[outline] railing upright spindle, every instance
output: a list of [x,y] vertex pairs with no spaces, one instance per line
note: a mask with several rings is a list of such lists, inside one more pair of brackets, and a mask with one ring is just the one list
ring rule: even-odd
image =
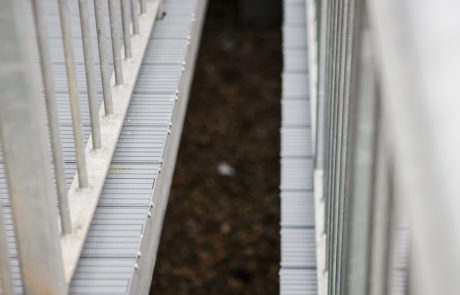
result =
[[133,24],[133,35],[137,35],[140,34],[139,20],[139,16],[140,12],[139,4],[138,0],[131,0],[131,8]]
[[105,19],[103,7],[103,0],[94,0],[95,17],[96,23],[99,56],[101,76],[103,92],[104,105],[105,115],[111,115],[113,112],[113,106],[111,89],[110,78],[110,73],[108,57],[107,38],[105,27]]
[[130,29],[129,1],[130,0],[121,0],[122,19],[122,23],[123,35],[124,45],[125,59],[128,59],[132,58],[131,34]]
[[0,34],[2,42],[0,49],[0,88],[3,92],[0,96],[0,135],[10,203],[23,285],[25,294],[68,294],[68,288],[64,278],[60,239],[57,224],[57,215],[51,196],[51,174],[46,146],[46,136],[43,124],[43,116],[38,86],[40,82],[38,69],[34,65],[33,53],[34,43],[32,16],[26,14],[29,3],[25,0],[9,0],[1,2],[0,17]]
[[70,18],[67,0],[58,0],[59,13],[65,57],[66,68],[69,91],[70,104],[72,117],[72,123],[75,146],[76,158],[78,175],[79,187],[84,188],[88,186],[88,178],[87,173],[86,158],[84,150],[85,146],[83,136],[80,109],[80,105],[75,66],[72,40]]
[[91,128],[93,150],[100,149],[101,147],[101,135],[99,118],[98,113],[97,93],[94,70],[94,64],[92,48],[92,42],[89,18],[88,0],[78,0],[79,5],[80,19],[82,38],[84,58],[86,79],[87,85],[87,90]]
[[146,0],[139,0],[140,4],[140,9],[142,14],[146,12],[147,10]]
[[121,59],[121,46],[120,41],[121,35],[119,29],[118,23],[119,23],[120,12],[118,4],[115,2],[119,0],[108,0],[109,6],[109,12],[111,32],[112,46],[112,50],[114,66],[116,85],[123,85],[123,73]]
[[156,15],[156,19],[162,19],[164,15],[163,6],[163,0],[159,0],[157,13]]
[[54,168],[60,216],[60,220],[63,233],[71,233],[71,222],[69,208],[68,195],[66,185],[65,173],[62,146],[60,138],[60,132],[53,77],[51,63],[50,50],[47,42],[48,38],[44,16],[43,5],[42,0],[34,0],[32,3],[36,33],[37,37],[41,68],[43,76],[42,80],[44,89],[47,111]]

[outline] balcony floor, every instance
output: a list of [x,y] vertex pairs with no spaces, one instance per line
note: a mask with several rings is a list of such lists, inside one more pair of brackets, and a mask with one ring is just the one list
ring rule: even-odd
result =
[[284,0],[283,51],[284,69],[282,77],[282,87],[281,156],[281,257],[280,280],[280,294],[284,295],[297,294],[317,294],[315,227],[313,187],[313,160],[311,134],[310,100],[308,95],[307,54],[305,15],[305,0]]
[[[165,210],[185,113],[206,4],[206,0],[164,0],[165,17],[155,23],[153,31],[112,162],[76,271],[70,286],[70,294],[148,294]],[[47,0],[45,10],[47,15],[57,98],[60,115],[61,138],[63,144],[67,183],[69,188],[76,170],[70,114],[56,1]],[[81,41],[77,38],[80,34],[77,1],[69,1],[71,11],[78,79],[85,141],[89,138],[90,131]],[[11,257],[17,257],[8,199],[5,175],[0,154],[0,198],[4,208]],[[13,271],[18,293],[22,293],[18,260],[13,259]],[[102,99],[99,68],[95,66],[100,104]],[[97,49],[96,35],[93,30],[93,47]],[[97,51],[94,51],[94,61],[98,64]],[[178,90],[178,100],[174,99]],[[147,217],[150,209],[152,216]],[[90,0],[91,14],[93,8]]]

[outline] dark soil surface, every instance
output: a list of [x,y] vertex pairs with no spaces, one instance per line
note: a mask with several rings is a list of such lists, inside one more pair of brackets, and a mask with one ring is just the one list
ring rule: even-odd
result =
[[[186,119],[152,284],[150,294],[278,294],[279,234],[279,159],[281,39],[280,26],[258,27],[242,27],[238,25],[236,1],[227,0],[210,0]],[[222,171],[218,172],[219,163]]]

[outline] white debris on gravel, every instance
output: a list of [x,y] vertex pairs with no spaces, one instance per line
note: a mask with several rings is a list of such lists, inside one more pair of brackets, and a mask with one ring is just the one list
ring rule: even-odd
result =
[[219,175],[224,176],[234,177],[236,175],[236,171],[234,167],[225,162],[219,162],[218,166],[217,167],[217,171]]

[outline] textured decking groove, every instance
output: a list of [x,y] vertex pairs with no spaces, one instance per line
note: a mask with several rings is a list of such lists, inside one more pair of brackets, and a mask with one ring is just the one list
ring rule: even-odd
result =
[[313,190],[313,164],[311,134],[310,103],[308,96],[308,88],[305,13],[305,4],[303,0],[284,0],[283,50],[284,70],[282,76],[282,92],[281,153],[281,244],[280,295],[292,295],[317,294],[315,228]]

